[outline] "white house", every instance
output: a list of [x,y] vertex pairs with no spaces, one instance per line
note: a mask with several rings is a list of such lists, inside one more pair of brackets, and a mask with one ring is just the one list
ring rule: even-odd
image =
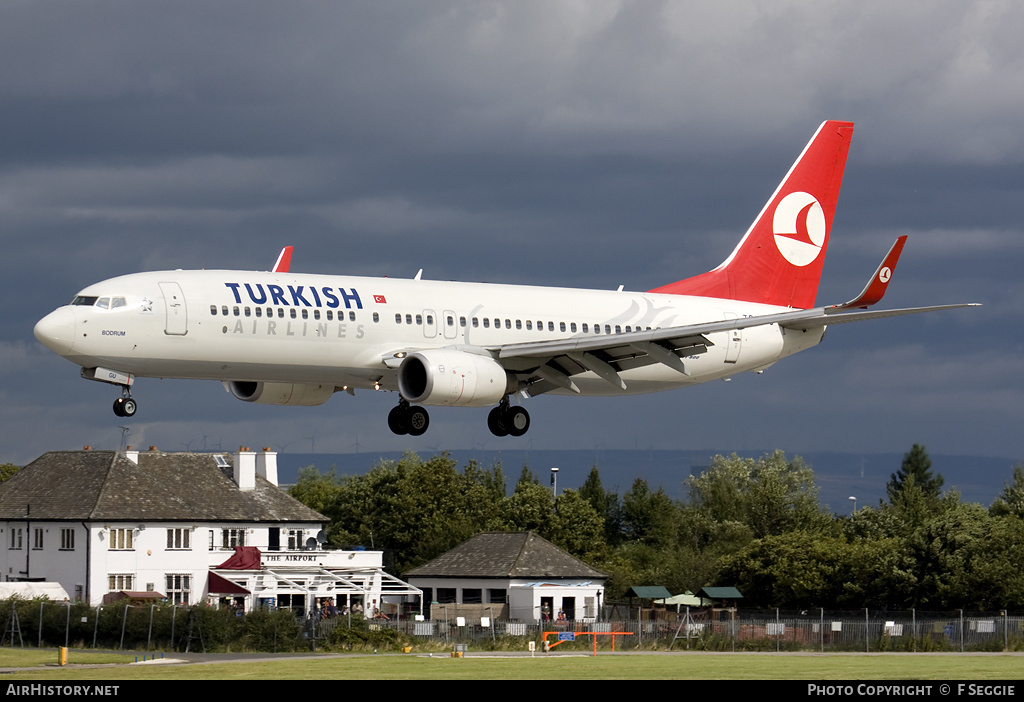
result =
[[478,621],[481,617],[516,620],[526,622],[556,620],[560,611],[567,620],[592,621],[598,617],[604,597],[604,584],[608,576],[583,562],[533,532],[490,532],[479,534],[429,562],[404,574],[411,584],[422,590],[424,602],[430,603],[429,611],[431,619],[450,619],[462,617],[469,621]]
[[324,551],[321,536],[326,517],[298,502],[277,486],[276,452],[240,450],[237,454],[166,453],[152,449],[148,451],[54,451],[42,455],[0,486],[0,569],[4,581],[51,581],[60,583],[72,598],[96,605],[115,594],[156,593],[177,604],[219,603],[226,600],[246,609],[262,606],[289,607],[304,614],[328,598],[336,605],[359,605],[369,612],[382,605],[385,595],[411,595],[420,592],[383,571],[381,551]]

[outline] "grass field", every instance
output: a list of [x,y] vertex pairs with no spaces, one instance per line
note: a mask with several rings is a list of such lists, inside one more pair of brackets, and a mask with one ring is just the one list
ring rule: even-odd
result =
[[[130,681],[163,680],[506,680],[686,679],[701,680],[933,680],[937,681],[1017,679],[1024,677],[1024,656],[1004,654],[720,654],[698,653],[651,654],[606,654],[595,656],[484,657],[484,653],[460,659],[437,655],[361,655],[290,658],[262,658],[228,662],[183,664],[131,664],[107,662],[93,654],[71,651],[69,668],[21,668],[39,664],[26,658],[19,663],[0,651],[0,668],[21,667],[10,676],[15,679],[64,681],[79,680]],[[57,661],[55,652],[42,663],[49,665]],[[120,656],[121,662],[134,658]]]

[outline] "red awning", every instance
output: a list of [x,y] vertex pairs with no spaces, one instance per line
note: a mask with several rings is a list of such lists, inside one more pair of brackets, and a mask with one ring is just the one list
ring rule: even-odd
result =
[[212,595],[249,595],[249,591],[237,584],[211,571],[208,575],[208,593]]
[[236,547],[234,549],[234,554],[216,568],[223,569],[248,570],[260,570],[261,554],[257,547]]

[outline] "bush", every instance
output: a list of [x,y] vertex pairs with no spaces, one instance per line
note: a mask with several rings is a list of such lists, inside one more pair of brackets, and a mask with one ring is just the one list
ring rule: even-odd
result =
[[242,633],[240,639],[244,650],[277,652],[284,651],[308,650],[309,644],[303,637],[303,626],[293,611],[286,609],[273,610],[261,609],[246,614],[244,617],[236,617],[241,624]]

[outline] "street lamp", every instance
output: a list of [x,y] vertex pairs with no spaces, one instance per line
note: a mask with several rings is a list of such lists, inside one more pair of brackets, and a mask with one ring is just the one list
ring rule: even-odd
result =
[[550,470],[551,474],[550,483],[552,487],[553,493],[553,498],[557,500],[557,474],[560,468],[556,467],[552,467]]
[[856,510],[856,502],[857,498],[854,496],[850,496],[848,499],[853,502],[853,506],[851,514],[855,512]]

